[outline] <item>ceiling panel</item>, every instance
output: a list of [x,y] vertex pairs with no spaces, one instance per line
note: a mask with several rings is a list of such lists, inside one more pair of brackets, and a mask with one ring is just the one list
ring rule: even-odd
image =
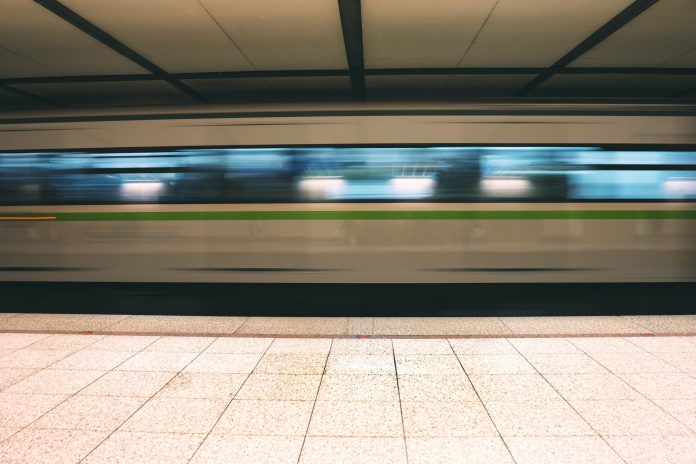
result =
[[1,0],[0,5],[0,47],[5,48],[5,53],[0,53],[0,77],[23,77],[56,75],[115,74],[144,73],[143,69],[32,1],[26,0]]
[[496,0],[362,0],[364,56],[366,68],[430,67],[457,67],[462,57],[495,4]]
[[126,82],[73,83],[61,84],[32,84],[16,85],[16,87],[34,94],[47,97],[64,104],[71,106],[120,106],[143,105],[178,104],[193,102],[190,98],[166,82],[154,81],[131,81]]
[[574,62],[572,66],[687,66],[696,67],[696,0],[661,0]]
[[265,101],[294,100],[301,99],[306,100],[329,99],[333,100],[348,99],[352,96],[352,92],[349,77],[336,77],[282,78],[246,78],[224,79],[200,79],[183,81],[188,85],[216,102],[245,101]]
[[248,70],[254,69],[234,42],[215,21],[197,0],[62,0],[63,3],[157,65],[169,72],[227,71]]
[[680,75],[644,75],[618,74],[594,75],[556,75],[552,77],[533,92],[529,96],[540,97],[583,97],[587,96],[604,97],[654,97],[658,98],[671,97],[688,89],[696,87],[696,76]]
[[579,1],[557,0],[500,0],[468,52],[462,51],[463,58],[460,65],[465,67],[482,66],[516,66],[545,67],[551,65],[585,39],[632,2],[632,0],[589,0]]
[[346,69],[347,65],[337,0],[200,0],[201,4],[208,10],[249,59],[256,69],[263,70],[313,69]]

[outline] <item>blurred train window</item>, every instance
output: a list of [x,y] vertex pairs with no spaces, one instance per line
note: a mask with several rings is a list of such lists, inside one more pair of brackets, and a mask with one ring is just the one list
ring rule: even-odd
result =
[[203,203],[385,201],[483,202],[488,201],[696,201],[696,150],[615,150],[601,147],[487,146],[381,147],[201,148],[143,151],[69,151],[0,153],[0,203],[8,205],[35,204]]

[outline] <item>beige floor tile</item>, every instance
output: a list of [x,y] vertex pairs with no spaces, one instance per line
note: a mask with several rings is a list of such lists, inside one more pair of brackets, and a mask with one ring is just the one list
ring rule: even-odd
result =
[[696,400],[655,400],[656,404],[661,407],[674,417],[696,433]]
[[106,396],[125,396],[151,397],[172,379],[176,373],[172,372],[156,372],[134,371],[111,371],[91,384],[78,394],[83,395]]
[[595,353],[591,355],[592,358],[609,370],[615,373],[638,373],[642,372],[657,373],[677,372],[678,368],[666,363],[653,354],[644,352],[642,353]]
[[147,464],[151,463],[186,464],[199,446],[205,436],[201,434],[157,433],[131,432],[117,431],[97,447],[82,463],[87,464]]
[[446,339],[393,339],[393,346],[394,354],[399,355],[449,355],[453,354],[452,349]]
[[263,353],[266,351],[274,339],[272,338],[250,338],[228,337],[220,337],[213,342],[206,350],[205,353],[236,353],[240,354]]
[[260,400],[294,400],[313,401],[317,398],[317,393],[321,379],[321,375],[286,375],[251,374],[247,379],[240,391],[236,395],[235,399]]
[[562,354],[529,354],[524,357],[542,374],[594,374],[607,373],[607,370],[587,355],[583,353],[576,354],[568,353]]
[[478,398],[471,384],[463,372],[461,374],[445,375],[405,375],[399,376],[399,392],[401,401],[424,402],[430,401],[455,402],[462,402],[477,401]]
[[550,374],[543,375],[563,397],[571,402],[575,400],[595,400],[634,399],[642,399],[641,395],[623,381],[612,374],[562,374],[560,375]]
[[658,399],[696,399],[696,378],[690,376],[684,373],[642,373],[638,374],[618,374],[619,377],[648,398],[653,400]]
[[213,337],[192,337],[170,336],[163,336],[156,341],[145,348],[145,351],[155,351],[177,353],[200,353],[210,346],[216,339]]
[[625,319],[644,328],[649,332],[662,333],[692,333],[696,332],[696,315],[656,315],[654,316],[624,316]]
[[247,354],[236,354],[232,353],[224,354],[214,354],[202,353],[185,368],[185,372],[227,373],[233,374],[238,373],[250,373],[257,364],[262,355],[261,353]]
[[368,437],[403,437],[402,419],[398,402],[377,402],[317,401],[314,408],[307,436],[337,436]]
[[367,464],[371,463],[380,464],[406,464],[406,452],[403,438],[329,437],[308,437],[305,441],[300,459],[300,464],[324,464],[329,462],[342,463],[362,463]]
[[56,363],[51,366],[52,369],[85,370],[83,369],[104,370],[111,370],[135,354],[129,351],[101,351],[83,350],[75,353]]
[[87,386],[106,373],[105,371],[95,370],[59,370],[47,369],[38,372],[3,391],[9,393],[43,394],[56,395],[73,395]]
[[570,436],[595,435],[595,433],[579,415],[563,400],[538,400],[528,401],[519,399],[515,401],[497,401],[485,402],[485,406],[502,437],[515,436]]
[[123,351],[138,352],[146,348],[160,338],[156,336],[149,336],[109,335],[94,343],[85,348],[87,350],[110,351]]
[[508,340],[522,355],[535,354],[550,354],[573,353],[580,353],[580,350],[575,346],[564,339],[560,338],[512,338]]
[[449,341],[453,349],[457,355],[476,355],[499,354],[518,354],[517,350],[511,345],[507,339],[501,338],[493,338],[489,339],[450,339]]
[[331,354],[328,358],[326,369],[326,374],[333,374],[356,375],[360,374],[389,375],[396,375],[393,355],[337,355]]
[[651,353],[689,353],[696,354],[696,344],[692,343],[685,338],[670,336],[657,336],[655,337],[630,337],[625,339],[628,341]]
[[24,379],[37,372],[38,372],[38,369],[22,368],[0,368],[0,390],[3,390],[8,387]]
[[43,350],[21,349],[6,355],[0,359],[0,368],[45,368],[66,357],[73,353],[73,350]]
[[187,398],[232,399],[247,378],[248,374],[208,373],[191,373],[185,372],[177,375],[156,395],[160,397]]
[[332,344],[332,340],[327,338],[310,339],[306,338],[278,338],[273,341],[266,353],[269,354],[323,354],[328,355],[330,349]]
[[180,398],[154,397],[139,409],[127,422],[123,424],[120,430],[127,431],[178,433],[208,433],[222,414],[229,401],[225,399],[202,399]]
[[340,317],[251,317],[238,329],[237,334],[272,335],[302,335],[329,336],[348,335],[348,318]]
[[0,442],[8,438],[23,429],[19,428],[0,427]]
[[447,374],[457,375],[463,372],[462,367],[455,355],[395,355],[396,365],[396,369],[399,376],[404,375],[424,375]]
[[282,436],[305,436],[312,411],[313,401],[272,401],[238,400],[234,399],[213,430],[213,434],[235,435]]
[[392,402],[399,401],[398,391],[396,377],[393,375],[335,375],[327,374],[322,377],[317,401],[387,401]]
[[334,339],[331,349],[331,355],[393,355],[392,340],[388,339],[374,339],[344,338],[342,339]]
[[323,374],[327,358],[327,354],[302,354],[296,353],[294,354],[265,354],[259,362],[253,372],[255,373],[276,374]]
[[609,337],[574,337],[568,339],[569,342],[576,346],[581,350],[589,354],[600,353],[643,353],[644,351],[634,344],[623,338]]
[[432,335],[445,337],[447,336],[504,335],[513,333],[498,318],[490,317],[423,317],[413,318],[405,317],[399,318],[374,318],[374,335],[385,336],[428,336]]
[[25,429],[0,443],[0,462],[7,464],[45,463],[58,464],[68,463],[73,464],[77,463],[101,442],[107,436],[108,432],[99,431],[69,430],[51,430]]
[[296,464],[303,444],[303,437],[257,436],[239,436],[209,435],[194,456],[189,464],[229,464],[233,463]]
[[696,437],[678,436],[649,437],[621,436],[607,436],[606,439],[618,454],[622,456],[627,463],[634,464],[666,463],[673,464],[693,464],[696,460]]
[[464,369],[469,375],[484,374],[535,374],[536,372],[532,366],[526,361],[524,357],[518,354],[509,354],[504,355],[459,355],[458,357]]
[[432,402],[401,402],[405,433],[407,437],[452,437],[475,436],[497,436],[498,434],[483,406],[480,402],[456,403]]
[[138,371],[169,372],[177,372],[185,368],[198,354],[194,352],[190,353],[177,353],[150,351],[144,351],[134,355],[116,368],[117,370]]
[[17,428],[25,427],[62,402],[68,397],[64,395],[16,394],[0,393],[0,426],[4,427]]
[[247,319],[246,317],[212,316],[131,316],[126,319],[110,327],[109,330],[115,333],[141,333],[145,334],[156,333],[162,333],[171,335],[180,334],[199,334],[204,335],[233,334],[242,324]]
[[84,348],[104,338],[104,335],[83,335],[57,334],[45,338],[31,345],[31,349],[36,350],[69,350],[76,351]]
[[511,317],[501,318],[502,322],[515,334],[532,335],[539,335],[543,334],[552,335],[595,334],[633,334],[645,331],[630,321],[617,316],[554,316],[552,317]]
[[512,464],[513,461],[502,440],[498,437],[420,438],[407,437],[406,441],[408,450],[409,463],[414,464]]
[[678,369],[684,372],[692,373],[696,373],[696,353],[684,352],[670,352],[668,353],[656,353],[657,357]]
[[72,332],[95,331],[108,329],[118,322],[128,318],[128,316],[122,315],[89,314],[19,314],[11,318],[0,320],[0,330],[23,330],[40,332],[43,331],[59,331]]
[[483,401],[511,401],[527,399],[548,400],[559,400],[563,398],[545,381],[543,377],[537,374],[507,375],[499,375],[472,375],[469,377],[475,389]]
[[32,428],[108,431],[114,431],[145,402],[146,398],[126,397],[73,396],[53,409],[31,425]]
[[580,436],[576,437],[555,437],[551,439],[547,437],[506,437],[505,441],[518,464],[624,464],[621,459],[599,436]]
[[23,348],[27,347],[49,336],[48,334],[15,333],[0,333],[0,346],[4,350],[14,351]]
[[651,402],[647,400],[585,400],[572,402],[573,408],[601,435],[694,435],[688,429]]

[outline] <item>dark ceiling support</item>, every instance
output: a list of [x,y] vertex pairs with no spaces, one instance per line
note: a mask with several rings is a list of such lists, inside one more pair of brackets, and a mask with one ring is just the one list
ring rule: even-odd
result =
[[199,102],[207,102],[207,99],[190,87],[176,79],[172,77],[165,71],[112,36],[64,5],[57,0],[33,0],[37,3],[69,23],[133,62],[155,75],[161,80],[165,81]]
[[364,100],[365,96],[365,75],[363,49],[361,2],[360,0],[338,0],[339,9],[346,54],[353,93],[355,100]]
[[515,96],[520,97],[526,96],[530,92],[546,81],[557,72],[568,65],[603,41],[650,7],[659,0],[635,0],[627,7],[562,57],[544,72],[540,74],[515,93]]
[[46,97],[41,96],[10,86],[0,83],[0,89],[26,98],[48,104],[51,106],[66,107],[66,105]]

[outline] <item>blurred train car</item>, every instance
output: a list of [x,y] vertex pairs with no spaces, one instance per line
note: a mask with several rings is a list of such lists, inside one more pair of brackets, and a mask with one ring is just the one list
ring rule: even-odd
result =
[[218,314],[435,314],[599,314],[693,312],[696,279],[696,117],[689,107],[619,106],[470,106],[434,105],[334,107],[248,108],[211,112],[143,112],[136,114],[29,115],[0,118],[0,307],[5,311],[44,311]]

